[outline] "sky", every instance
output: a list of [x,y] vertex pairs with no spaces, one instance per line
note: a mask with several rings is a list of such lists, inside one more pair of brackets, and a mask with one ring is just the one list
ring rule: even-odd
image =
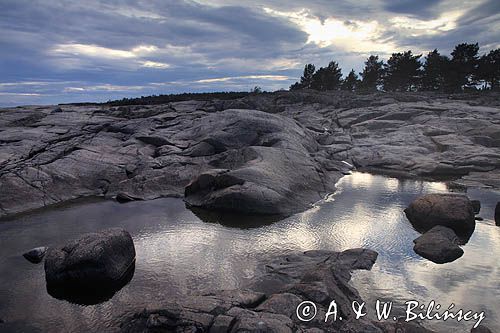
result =
[[269,91],[287,88],[300,77],[305,63],[314,63],[318,68],[333,60],[339,63],[345,76],[351,69],[361,71],[365,59],[372,53],[386,60],[391,53],[409,50],[419,54],[438,48],[442,54],[449,54],[456,44],[464,42],[478,42],[483,53],[500,46],[500,0],[260,0],[244,1],[222,0],[151,0],[145,1],[57,0],[0,0],[0,106],[97,101],[168,93],[226,91],[249,91],[254,85]]

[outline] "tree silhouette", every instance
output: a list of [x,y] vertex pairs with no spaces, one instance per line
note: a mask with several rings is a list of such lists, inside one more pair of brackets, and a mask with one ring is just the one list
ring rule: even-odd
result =
[[342,81],[341,82],[342,75],[341,70],[338,65],[335,61],[331,61],[328,66],[324,68],[322,66],[313,76],[311,88],[314,89],[323,91],[330,90],[334,90],[339,88]]
[[381,83],[381,80],[383,72],[383,61],[378,61],[379,57],[372,55],[365,61],[365,66],[362,73],[360,73],[362,79],[360,84],[360,88],[364,90],[371,91],[375,91]]
[[352,69],[347,76],[343,81],[341,85],[341,89],[344,90],[350,91],[354,91],[358,89],[360,82],[358,76],[354,70],[355,69]]
[[303,75],[300,80],[300,84],[302,88],[311,88],[312,82],[313,82],[313,78],[315,71],[315,66],[312,64],[305,64]]
[[401,53],[393,53],[391,57],[388,60],[386,65],[384,66],[383,83],[384,90],[389,91],[412,91],[417,90],[419,84],[421,71],[420,70],[422,65],[419,60],[422,55],[413,55],[411,50]]
[[478,89],[478,83],[483,83],[483,89],[491,89],[496,90],[500,89],[500,49],[493,50],[479,57],[479,44],[463,43],[456,45],[450,57],[440,54],[436,48],[428,53],[423,64],[420,61],[421,55],[414,55],[411,50],[405,52],[393,53],[386,64],[375,55],[371,55],[364,63],[364,68],[360,74],[361,81],[352,69],[343,81],[341,70],[337,62],[331,61],[327,67],[316,70],[313,64],[305,65],[303,74],[299,81],[290,86],[290,90],[304,89],[331,90],[341,89],[351,91],[377,91],[381,86],[387,91],[415,91],[419,90],[455,92],[465,89]]
[[446,76],[446,89],[452,91],[460,91],[464,88],[471,87],[477,83],[476,78],[476,73],[479,61],[478,55],[479,47],[477,43],[473,44],[462,43],[457,45],[451,53],[452,58]]
[[482,80],[487,84],[491,90],[500,90],[500,49],[495,49],[484,55],[479,59],[479,63],[477,73],[477,79]]
[[445,81],[447,77],[447,72],[449,71],[450,61],[448,57],[440,55],[437,49],[435,49],[427,54],[423,68],[421,87],[422,90],[435,91],[444,89],[445,85]]
[[299,82],[295,82],[295,83],[291,85],[289,89],[290,91],[294,91],[302,89],[302,87],[300,83]]

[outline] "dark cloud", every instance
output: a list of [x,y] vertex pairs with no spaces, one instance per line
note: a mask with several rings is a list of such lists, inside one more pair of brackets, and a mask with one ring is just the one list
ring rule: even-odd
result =
[[498,28],[498,17],[500,13],[500,2],[497,0],[488,0],[480,4],[471,10],[466,13],[468,14],[464,16],[461,21],[461,25],[465,25],[479,23],[496,23]]
[[390,12],[402,14],[408,14],[422,18],[431,19],[435,17],[437,13],[432,10],[443,1],[439,0],[417,0],[419,1],[411,0],[384,0],[384,9]]

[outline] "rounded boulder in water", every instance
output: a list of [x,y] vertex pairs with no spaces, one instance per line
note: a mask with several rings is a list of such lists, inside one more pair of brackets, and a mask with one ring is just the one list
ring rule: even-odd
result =
[[85,289],[107,288],[111,287],[123,279],[134,265],[136,253],[131,235],[125,230],[118,228],[114,228],[87,234],[60,247],[49,248],[45,261],[45,268],[46,280],[48,289],[67,288],[76,289],[80,288]]

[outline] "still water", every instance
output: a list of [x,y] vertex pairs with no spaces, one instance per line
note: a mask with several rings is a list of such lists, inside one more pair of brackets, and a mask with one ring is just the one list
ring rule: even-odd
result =
[[[486,319],[482,322],[495,331],[500,331],[500,314],[498,310],[500,295],[500,228],[495,226],[493,216],[495,204],[500,200],[500,192],[469,188],[467,193],[471,199],[478,199],[482,202],[481,215],[485,220],[477,223],[474,234],[464,247],[465,255],[453,263],[438,265],[419,257],[412,251],[413,241],[419,235],[406,220],[403,210],[411,201],[422,194],[449,191],[444,183],[394,179],[362,173],[355,173],[341,179],[337,185],[338,191],[326,200],[307,211],[279,221],[259,218],[246,220],[233,216],[218,217],[188,210],[181,199],[167,199],[121,204],[111,201],[89,200],[30,213],[0,222],[0,318],[6,322],[0,325],[0,332],[72,332],[105,331],[123,316],[170,297],[187,293],[236,288],[243,285],[260,272],[259,264],[274,256],[292,251],[319,249],[338,251],[356,247],[370,248],[379,252],[379,257],[372,271],[358,271],[354,273],[352,282],[367,303],[368,309],[373,308],[376,300],[393,300],[396,311],[401,311],[406,300],[416,300],[427,303],[432,299],[447,308],[452,302],[459,308],[485,312]],[[136,270],[131,282],[115,294],[111,300],[95,305],[83,306],[52,298],[46,291],[43,264],[33,265],[22,257],[23,252],[37,246],[53,246],[85,233],[109,227],[123,227],[133,235],[137,253]],[[441,322],[427,321],[424,325],[437,330],[467,332],[473,323]]]

